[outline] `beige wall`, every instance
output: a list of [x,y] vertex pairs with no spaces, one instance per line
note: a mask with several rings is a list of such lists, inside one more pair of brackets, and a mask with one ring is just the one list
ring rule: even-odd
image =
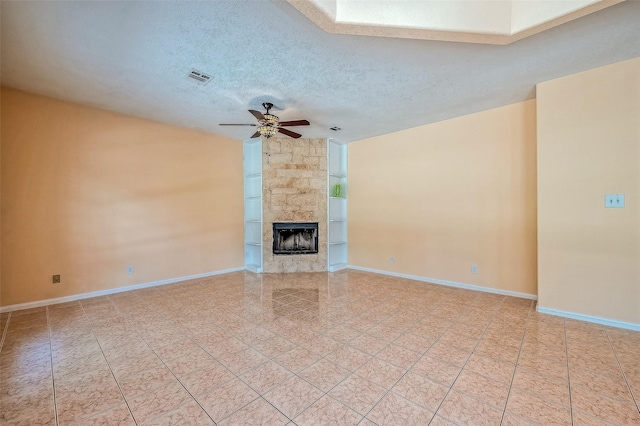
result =
[[[637,203],[640,198],[640,58],[541,83],[537,86],[538,108],[538,182],[539,306],[640,324],[640,210]],[[625,193],[626,209],[604,209],[604,195]]]
[[[4,306],[238,267],[243,265],[242,145],[239,141],[99,110],[2,88],[2,156],[1,160],[2,186],[2,278],[0,303]],[[54,274],[61,274],[62,283],[53,285],[50,278]],[[134,275],[126,275],[126,265],[134,265]]]
[[[348,221],[349,237],[349,264],[353,265],[534,295],[536,294],[536,101],[528,101],[475,114],[352,143],[348,145],[349,201]],[[472,264],[478,265],[479,274],[471,274]],[[390,256],[395,256],[395,264],[389,261]]]

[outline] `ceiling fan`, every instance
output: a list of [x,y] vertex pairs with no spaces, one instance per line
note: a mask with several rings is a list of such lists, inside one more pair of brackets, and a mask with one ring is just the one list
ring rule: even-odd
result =
[[248,111],[258,119],[258,124],[219,124],[223,126],[257,126],[258,128],[251,138],[262,136],[269,138],[279,133],[295,138],[300,138],[302,135],[284,128],[282,127],[295,126],[305,126],[311,124],[306,120],[302,120],[286,121],[280,122],[278,117],[269,112],[273,105],[272,103],[266,102],[261,104],[267,110],[265,114],[255,110],[250,110]]

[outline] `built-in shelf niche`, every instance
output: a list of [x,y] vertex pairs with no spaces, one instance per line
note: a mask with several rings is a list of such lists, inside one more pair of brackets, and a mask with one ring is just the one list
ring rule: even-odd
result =
[[244,242],[245,268],[250,271],[257,273],[262,273],[263,265],[262,237],[263,233],[262,208],[262,142],[260,138],[245,140],[243,146],[244,199]]
[[[334,139],[329,139],[327,152],[328,156],[328,257],[328,270],[331,272],[346,268],[347,264],[347,204],[348,196],[347,173],[347,145],[340,142]],[[341,193],[339,197],[335,196],[334,188],[336,184],[341,185]]]

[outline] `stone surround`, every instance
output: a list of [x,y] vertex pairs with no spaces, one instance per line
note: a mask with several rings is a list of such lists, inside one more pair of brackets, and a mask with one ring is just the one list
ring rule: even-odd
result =
[[[297,272],[314,272],[327,271],[327,139],[311,139],[271,138],[263,140],[263,159],[262,164],[263,194],[263,272],[268,273]],[[318,254],[286,255],[272,255],[273,237],[272,224],[276,222],[318,222]]]

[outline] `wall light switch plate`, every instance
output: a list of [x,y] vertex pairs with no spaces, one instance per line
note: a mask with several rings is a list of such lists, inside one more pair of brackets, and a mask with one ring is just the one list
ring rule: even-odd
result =
[[129,274],[133,274],[134,272],[134,267],[130,265],[126,267],[126,273]]
[[624,194],[608,194],[606,195],[605,196],[605,208],[624,208],[625,206],[625,198]]

